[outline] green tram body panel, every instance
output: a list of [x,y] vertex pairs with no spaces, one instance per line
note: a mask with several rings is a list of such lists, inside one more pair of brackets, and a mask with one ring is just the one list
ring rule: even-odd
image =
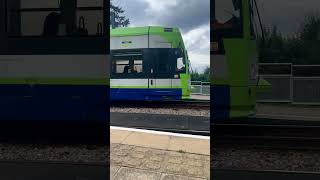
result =
[[[181,99],[189,99],[191,92],[191,77],[189,71],[189,65],[190,63],[188,57],[187,51],[184,44],[182,36],[178,28],[169,28],[157,26],[148,26],[144,27],[130,27],[111,29],[110,33],[111,41],[112,43],[112,39],[122,37],[123,40],[126,41],[126,37],[130,38],[135,37],[140,37],[147,36],[148,38],[148,45],[143,48],[150,49],[155,49],[158,47],[153,47],[149,44],[151,44],[151,37],[157,38],[158,42],[157,43],[170,44],[170,47],[165,48],[172,49],[181,49],[184,55],[185,63],[185,67],[186,71],[184,73],[180,73],[179,77],[180,81],[180,85],[176,87],[174,86],[170,86],[151,87],[156,89],[159,88],[178,88],[182,90],[182,94]],[[148,88],[148,85],[140,86],[119,86],[111,84],[111,88],[128,88],[126,89],[135,88]],[[142,48],[130,47],[132,42],[128,41],[131,42],[127,45],[123,45],[123,49],[132,50],[137,50]],[[111,44],[111,53],[115,50],[120,50],[113,48]],[[165,47],[160,47],[163,48]]]
[[[217,92],[215,93],[219,87],[224,87],[228,92],[225,99],[229,102],[214,102],[216,98],[215,97],[211,98],[213,102],[211,105],[213,109],[213,116],[218,114],[216,119],[226,120],[236,118],[244,118],[255,114],[256,110],[256,101],[257,85],[261,83],[257,75],[256,78],[251,78],[250,73],[255,73],[251,71],[258,71],[258,64],[257,43],[256,39],[252,37],[250,25],[250,0],[241,0],[242,30],[241,37],[222,37],[222,41],[225,52],[225,66],[214,66],[216,58],[216,54],[211,53],[211,61],[212,65],[211,84],[213,94],[218,96]],[[225,73],[223,77],[217,77],[214,70],[218,68],[224,68]],[[212,42],[216,40],[211,39]],[[215,37],[215,34],[211,35]],[[219,115],[220,113],[224,115]]]

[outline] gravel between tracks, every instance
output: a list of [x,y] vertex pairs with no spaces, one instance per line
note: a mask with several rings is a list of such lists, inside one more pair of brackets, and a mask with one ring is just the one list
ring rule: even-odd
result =
[[208,109],[190,109],[172,108],[129,108],[127,107],[123,108],[115,107],[110,107],[110,112],[130,113],[138,113],[157,114],[168,114],[173,115],[200,116],[210,117],[210,110]]
[[50,146],[46,145],[40,146],[42,145],[10,144],[0,144],[0,160],[19,160],[42,161],[57,161],[74,162],[103,163],[107,161],[108,157],[108,151],[109,147],[105,146],[98,146],[90,145],[92,146],[82,145],[70,146],[62,145]]
[[212,161],[211,164],[214,168],[233,168],[244,169],[267,170],[277,170],[300,171],[309,171],[320,172],[320,151],[302,150],[272,150],[251,148],[237,147],[231,147],[229,148],[213,148],[211,158]]

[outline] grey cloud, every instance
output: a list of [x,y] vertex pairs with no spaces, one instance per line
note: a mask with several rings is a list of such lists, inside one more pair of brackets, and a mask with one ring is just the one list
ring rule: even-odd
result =
[[148,3],[144,1],[140,0],[116,0],[115,3],[122,6],[126,12],[126,14],[130,19],[133,25],[145,26],[151,24],[156,25],[160,25],[174,27],[179,27],[182,32],[187,32],[201,25],[205,24],[209,24],[210,18],[210,0],[177,0],[177,4],[175,6],[171,6],[164,10],[160,12],[149,12],[150,8]]
[[[168,8],[161,11],[150,11],[152,9],[146,1],[142,0],[114,0],[114,3],[120,6],[125,10],[125,14],[130,20],[132,26],[141,26],[156,25],[172,27],[177,27],[181,30],[184,35],[193,30],[206,27],[204,25],[209,26],[210,18],[210,0],[177,0],[176,5],[170,6]],[[209,63],[210,54],[209,51],[209,45],[206,47],[202,46],[202,44],[208,43],[210,39],[210,35],[209,32],[204,33],[202,30],[202,33],[196,33],[191,37],[189,42],[185,39],[184,39],[188,46],[187,48],[190,56],[196,54],[205,56]],[[192,66],[200,71],[202,71],[206,66],[198,62],[202,59],[194,60]]]
[[287,35],[291,35],[296,32],[297,32],[306,15],[313,13],[319,12],[320,4],[320,0],[258,0],[259,4],[259,8],[261,12],[263,23],[267,26],[277,25],[281,32]]

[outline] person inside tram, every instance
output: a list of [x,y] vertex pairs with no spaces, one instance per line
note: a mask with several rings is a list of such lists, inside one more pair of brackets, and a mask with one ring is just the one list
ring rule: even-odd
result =
[[52,13],[48,14],[45,20],[44,25],[43,32],[43,36],[48,37],[54,37],[58,36],[59,32],[59,28],[61,21],[61,14],[57,12],[50,12]]
[[124,68],[123,74],[128,74],[129,72],[130,66],[128,65],[127,64]]
[[138,73],[137,68],[136,66],[133,66],[132,73]]

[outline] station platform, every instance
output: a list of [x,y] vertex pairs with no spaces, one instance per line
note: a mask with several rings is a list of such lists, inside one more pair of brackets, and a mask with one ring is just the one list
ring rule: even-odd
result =
[[318,105],[295,105],[284,103],[257,103],[257,117],[271,118],[284,119],[289,120],[310,121],[320,121],[320,106]]
[[111,180],[129,179],[142,180],[175,180],[201,180],[210,179],[210,137],[180,134],[146,130],[116,127],[110,127],[110,142],[111,154],[110,152],[111,167],[110,172],[111,176]]
[[191,95],[190,98],[192,100],[205,100],[209,101],[210,100],[210,96],[206,95]]

